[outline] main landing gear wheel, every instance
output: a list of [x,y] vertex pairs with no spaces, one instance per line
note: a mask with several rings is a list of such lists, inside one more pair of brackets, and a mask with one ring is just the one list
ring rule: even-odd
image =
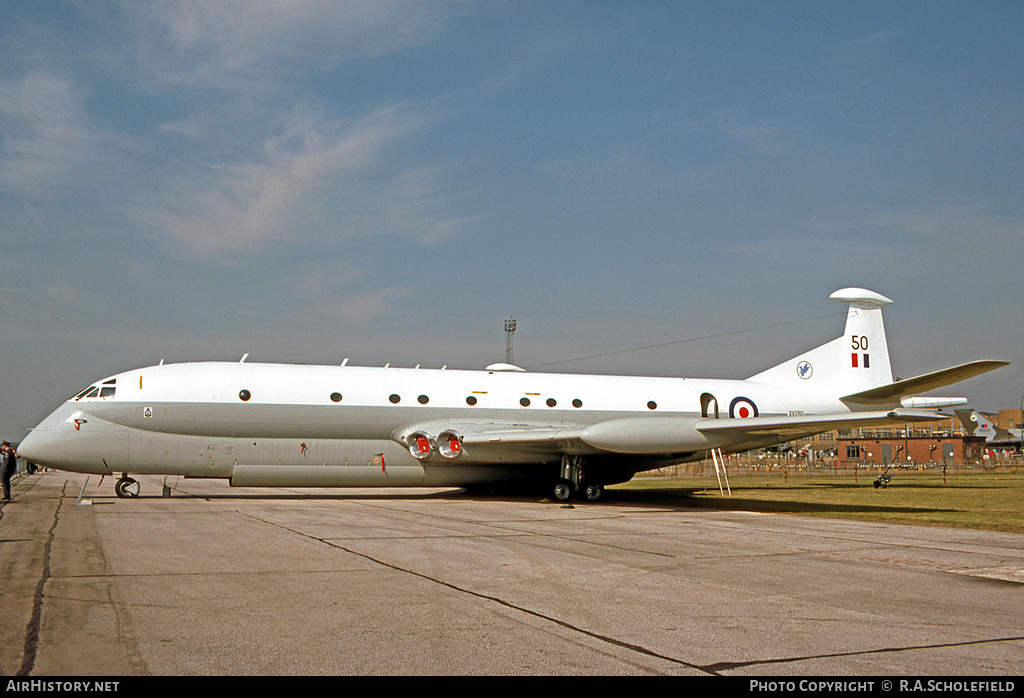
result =
[[563,479],[556,482],[552,489],[552,495],[556,501],[567,501],[572,497],[573,491],[571,484],[569,481]]
[[133,498],[138,497],[140,490],[140,484],[135,479],[125,476],[118,480],[115,484],[115,493],[120,498]]
[[555,483],[552,489],[552,495],[556,501],[567,501],[574,496],[581,500],[589,502],[596,502],[602,498],[604,493],[604,486],[587,478],[584,469],[584,457],[577,455],[563,454],[560,472],[560,477]]

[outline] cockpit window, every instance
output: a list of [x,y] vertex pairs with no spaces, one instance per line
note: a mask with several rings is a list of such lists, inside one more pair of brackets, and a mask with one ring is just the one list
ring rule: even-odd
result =
[[104,382],[101,386],[94,385],[84,390],[73,398],[73,400],[80,400],[84,398],[93,398],[98,397],[105,398],[114,396],[116,392],[116,379],[112,379]]

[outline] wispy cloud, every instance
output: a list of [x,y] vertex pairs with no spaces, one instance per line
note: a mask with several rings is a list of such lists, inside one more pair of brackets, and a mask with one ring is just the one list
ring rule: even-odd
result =
[[162,83],[201,85],[237,85],[238,78],[251,71],[258,71],[262,81],[270,74],[280,74],[339,64],[348,59],[380,55],[429,40],[444,24],[444,19],[460,6],[452,3],[407,3],[394,0],[271,0],[256,3],[245,0],[180,0],[155,4],[126,4],[135,39],[135,60],[145,74]]
[[91,123],[84,107],[84,95],[71,78],[43,70],[33,70],[16,79],[0,79],[0,122],[3,128],[3,137],[0,141],[0,184],[8,194],[14,193],[31,197],[61,198],[87,187],[98,186],[102,174],[115,168],[108,167],[128,144],[129,139],[103,131]]
[[465,213],[464,197],[451,182],[453,176],[439,168],[431,166],[402,173],[393,179],[384,191],[381,198],[382,222],[383,229],[398,236],[407,237],[427,246],[436,245],[447,241],[463,232],[468,226],[480,219],[479,215]]
[[[298,109],[288,116],[279,133],[265,140],[259,157],[247,162],[203,166],[204,172],[197,172],[192,188],[184,191],[162,212],[153,215],[158,230],[198,255],[260,250],[268,242],[299,242],[313,238],[323,241],[324,232],[320,224],[332,226],[333,233],[342,239],[381,232],[405,232],[426,242],[443,237],[460,224],[458,218],[450,219],[431,196],[437,188],[422,170],[388,175],[379,171],[379,164],[402,138],[427,126],[433,120],[430,111],[394,106],[376,110],[357,122],[347,125],[309,109]],[[310,221],[317,216],[318,201],[337,190],[366,191],[366,177],[377,182],[369,201],[363,201],[354,213],[343,212],[331,221]],[[386,206],[379,198],[381,190],[388,193]],[[338,213],[334,206],[325,207],[332,216]]]
[[746,154],[777,156],[791,154],[794,145],[787,141],[785,130],[776,120],[753,122],[742,117],[736,109],[716,111],[713,117],[714,123],[721,136],[731,143],[735,144]]

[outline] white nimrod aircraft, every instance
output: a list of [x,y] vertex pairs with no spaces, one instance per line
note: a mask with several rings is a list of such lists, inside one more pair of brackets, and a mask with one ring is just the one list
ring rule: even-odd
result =
[[505,483],[529,483],[548,488],[556,499],[599,499],[606,485],[626,481],[641,471],[704,458],[715,448],[730,454],[770,446],[834,429],[942,418],[935,409],[965,403],[965,398],[913,397],[1008,364],[1002,361],[977,361],[894,383],[880,309],[892,301],[867,289],[849,288],[832,293],[831,298],[850,304],[843,336],[747,379],[729,380],[531,373],[503,363],[478,371],[355,367],[216,362],[158,365],[117,374],[94,384],[59,407],[22,441],[18,452],[29,461],[56,469],[105,475],[122,473],[114,489],[120,497],[138,496],[139,486],[129,473],[228,479],[232,486],[337,487],[442,486],[482,487]]

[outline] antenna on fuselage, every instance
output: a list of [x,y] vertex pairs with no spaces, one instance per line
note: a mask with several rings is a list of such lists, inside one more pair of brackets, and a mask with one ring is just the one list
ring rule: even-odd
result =
[[242,357],[239,363],[244,363],[248,357],[249,355],[249,353],[245,353]]

